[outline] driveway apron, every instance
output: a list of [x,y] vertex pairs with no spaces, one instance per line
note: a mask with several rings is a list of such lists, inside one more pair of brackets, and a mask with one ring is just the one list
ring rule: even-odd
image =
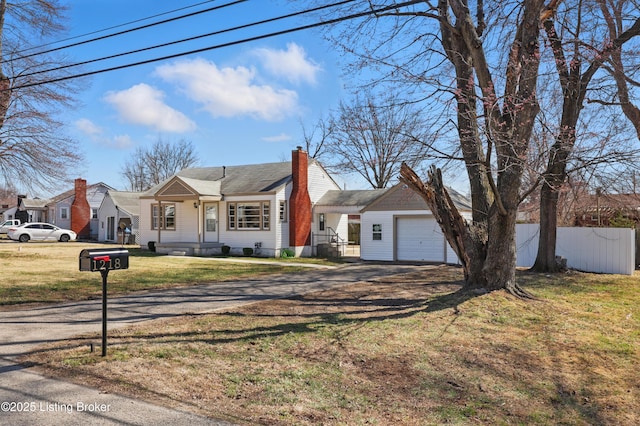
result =
[[[22,355],[36,350],[40,345],[87,333],[101,332],[102,300],[87,301],[0,312],[0,425],[72,425],[81,424],[104,425],[132,425],[155,424],[176,425],[199,424],[226,425],[230,423],[197,416],[183,411],[170,409],[54,379],[46,378],[26,366],[19,364],[16,360]],[[381,277],[415,271],[420,265],[359,263],[336,268],[270,276],[234,281],[139,293],[108,299],[108,330],[143,321],[192,313],[207,313],[265,300],[281,298],[339,287],[357,282],[371,280]],[[100,275],[96,273],[96,285],[101,285]]]

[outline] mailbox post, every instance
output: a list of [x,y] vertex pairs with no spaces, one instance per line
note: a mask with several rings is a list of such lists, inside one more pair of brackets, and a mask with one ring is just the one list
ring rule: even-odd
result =
[[102,357],[106,356],[107,338],[107,278],[110,270],[128,269],[129,263],[129,254],[128,250],[120,249],[85,249],[80,252],[79,259],[79,270],[82,271],[100,272],[102,277]]

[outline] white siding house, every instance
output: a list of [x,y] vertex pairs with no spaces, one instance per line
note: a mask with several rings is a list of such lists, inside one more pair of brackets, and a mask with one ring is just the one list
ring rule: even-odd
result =
[[98,237],[98,241],[103,242],[115,242],[123,244],[132,244],[139,241],[139,227],[140,193],[134,192],[125,192],[108,190],[98,210],[98,220],[99,224]]
[[[279,256],[284,248],[296,248],[296,255],[311,255],[312,212],[311,208],[328,191],[340,188],[317,161],[308,159],[306,153],[300,148],[292,153],[292,161],[251,165],[186,169],[140,196],[140,243],[154,248],[161,253],[181,252],[196,255],[220,254],[224,245],[230,247],[232,254],[242,254],[245,249],[252,249],[256,254],[264,256]],[[301,191],[294,191],[295,184],[303,187]]]

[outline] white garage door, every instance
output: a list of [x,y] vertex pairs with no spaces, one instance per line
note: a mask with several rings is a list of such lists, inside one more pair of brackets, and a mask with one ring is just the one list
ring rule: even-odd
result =
[[445,240],[439,226],[435,220],[424,217],[420,217],[402,218],[400,217],[396,219],[396,238],[397,260],[402,261],[420,261],[445,262]]

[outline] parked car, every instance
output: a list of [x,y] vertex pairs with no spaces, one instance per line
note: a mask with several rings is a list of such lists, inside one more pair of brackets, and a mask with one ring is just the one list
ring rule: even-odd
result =
[[71,230],[63,229],[48,223],[26,223],[15,227],[12,227],[8,230],[7,235],[10,239],[22,242],[27,242],[30,240],[55,240],[63,242],[67,242],[71,240],[76,240],[77,234]]
[[0,234],[7,234],[8,230],[12,227],[13,227],[17,226],[21,224],[21,221],[17,219],[12,219],[6,221],[0,225]]

